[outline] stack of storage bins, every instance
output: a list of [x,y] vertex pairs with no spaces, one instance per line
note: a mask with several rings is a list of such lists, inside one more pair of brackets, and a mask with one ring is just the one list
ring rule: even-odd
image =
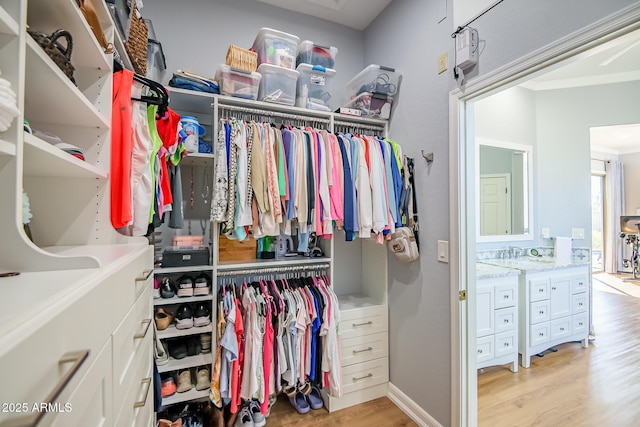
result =
[[257,98],[262,101],[277,103],[294,106],[296,95],[296,84],[299,74],[295,69],[295,57],[300,39],[297,36],[268,28],[261,28],[251,48],[258,54],[258,72],[262,77]]
[[338,49],[332,46],[328,47],[316,45],[310,41],[306,40],[300,43],[296,59],[298,75],[296,106],[316,110],[331,111],[332,83],[336,72],[333,68]]
[[347,85],[347,93],[350,94],[351,100],[343,107],[359,110],[363,117],[386,119],[390,118],[394,98],[399,92],[402,76],[400,73],[396,72],[394,68],[371,64],[352,79]]
[[147,70],[146,77],[157,82],[162,83],[166,67],[165,57],[163,51],[161,43],[158,40],[151,20],[145,19],[148,30],[147,66]]

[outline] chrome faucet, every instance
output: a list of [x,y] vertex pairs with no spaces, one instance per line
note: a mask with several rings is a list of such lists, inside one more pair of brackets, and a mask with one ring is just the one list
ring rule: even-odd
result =
[[519,260],[522,254],[523,250],[522,248],[513,246],[509,246],[509,255],[510,259],[517,260]]

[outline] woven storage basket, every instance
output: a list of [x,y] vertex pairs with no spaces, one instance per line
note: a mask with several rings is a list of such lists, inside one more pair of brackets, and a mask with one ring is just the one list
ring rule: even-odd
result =
[[232,44],[229,47],[226,57],[226,65],[230,65],[228,66],[251,72],[255,72],[257,69],[257,53],[247,49],[241,48]]
[[130,28],[128,37],[125,43],[125,48],[130,58],[134,68],[134,71],[140,75],[146,76],[147,64],[148,34],[148,29],[144,20],[144,19],[137,17],[137,13],[136,0],[131,1],[132,6],[130,22]]

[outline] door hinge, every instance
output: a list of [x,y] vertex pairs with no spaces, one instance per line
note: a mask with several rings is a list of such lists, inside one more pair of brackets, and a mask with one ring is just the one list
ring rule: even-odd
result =
[[459,291],[459,301],[465,301],[466,299],[466,290],[461,290],[463,291]]

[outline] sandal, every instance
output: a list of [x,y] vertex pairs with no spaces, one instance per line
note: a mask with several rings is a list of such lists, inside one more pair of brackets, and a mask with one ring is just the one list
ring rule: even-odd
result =
[[155,317],[155,321],[157,330],[164,330],[168,328],[172,323],[174,318],[173,313],[167,311],[166,312],[164,308],[160,307],[156,309]]
[[310,407],[303,393],[294,387],[289,387],[284,390],[292,406],[296,409],[299,414],[304,414],[310,412]]
[[305,395],[310,407],[315,410],[320,409],[324,406],[324,404],[320,390],[316,386],[312,386],[310,393]]

